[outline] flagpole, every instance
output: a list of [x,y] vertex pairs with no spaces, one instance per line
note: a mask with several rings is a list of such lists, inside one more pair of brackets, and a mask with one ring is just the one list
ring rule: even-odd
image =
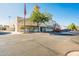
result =
[[25,23],[26,11],[26,3],[24,3],[24,34],[25,32]]
[[24,17],[24,34],[25,32],[25,15]]

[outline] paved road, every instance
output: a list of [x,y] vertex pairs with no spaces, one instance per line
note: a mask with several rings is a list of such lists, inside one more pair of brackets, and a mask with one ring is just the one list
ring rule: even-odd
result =
[[65,55],[68,51],[75,50],[79,50],[79,44],[77,44],[72,40],[77,39],[79,39],[79,38],[78,34],[77,36],[63,36],[55,35],[51,35],[47,33],[29,33],[25,34],[21,34],[9,35],[0,35],[0,55],[5,56],[9,56],[7,55],[12,56],[56,56]]

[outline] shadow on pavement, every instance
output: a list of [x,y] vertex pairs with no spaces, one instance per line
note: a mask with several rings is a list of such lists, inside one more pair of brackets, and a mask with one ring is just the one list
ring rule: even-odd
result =
[[4,35],[11,34],[10,32],[0,32],[0,35]]
[[48,34],[52,35],[56,35],[67,36],[72,36],[79,35],[79,31],[71,31],[65,32],[61,31],[63,32],[51,32]]

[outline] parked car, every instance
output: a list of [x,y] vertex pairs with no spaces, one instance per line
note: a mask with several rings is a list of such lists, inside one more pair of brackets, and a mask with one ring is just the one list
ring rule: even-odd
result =
[[69,29],[64,29],[61,31],[65,32],[72,31]]

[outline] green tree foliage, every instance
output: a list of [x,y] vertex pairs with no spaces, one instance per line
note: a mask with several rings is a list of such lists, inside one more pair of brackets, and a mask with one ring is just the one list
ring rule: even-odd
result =
[[38,28],[40,24],[43,23],[47,22],[52,19],[52,15],[51,15],[48,13],[42,13],[39,11],[39,7],[36,5],[34,8],[33,12],[30,18],[30,22],[31,21],[35,23],[37,23]]
[[70,24],[67,28],[71,30],[77,30],[77,26],[73,23],[71,24]]

